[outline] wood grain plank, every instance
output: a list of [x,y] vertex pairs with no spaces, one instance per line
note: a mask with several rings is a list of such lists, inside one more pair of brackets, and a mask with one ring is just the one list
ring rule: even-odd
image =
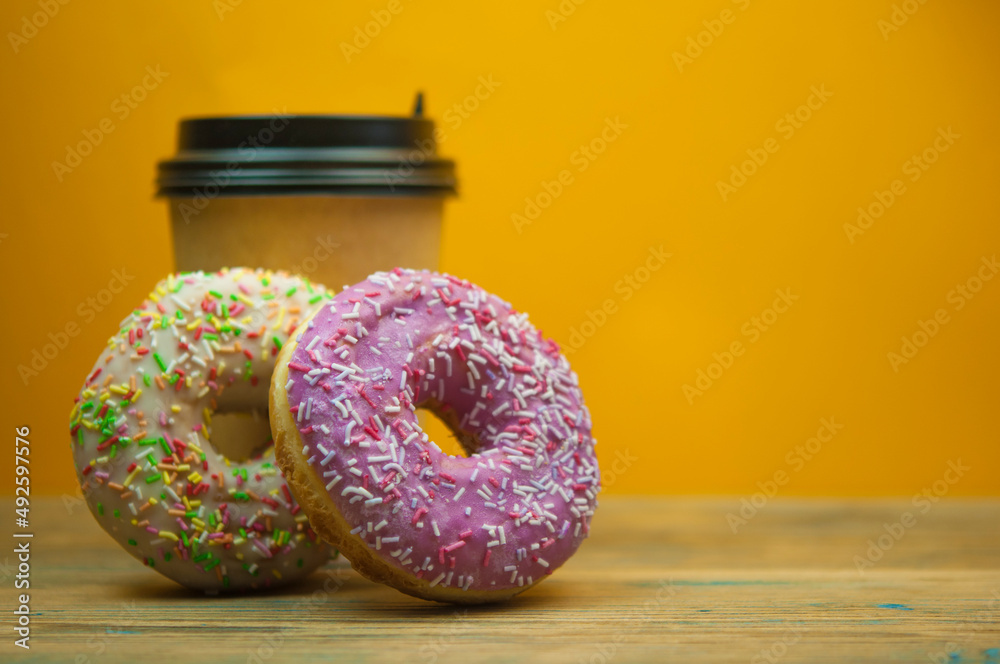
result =
[[[182,589],[126,556],[100,529],[79,502],[37,498],[32,505],[32,647],[29,654],[14,646],[10,619],[14,601],[12,555],[1,553],[8,639],[0,647],[2,661],[77,662],[310,662],[314,661],[471,662],[800,662],[1000,662],[1000,569],[1000,500],[943,500],[923,515],[907,500],[772,500],[735,533],[725,517],[739,506],[731,499],[603,498],[591,536],[577,555],[549,580],[505,606],[459,608],[423,602],[366,581],[339,561],[294,587],[255,595],[208,597]],[[891,544],[876,562],[859,570],[856,562],[879,537]],[[898,538],[886,534],[906,511],[917,521]]]

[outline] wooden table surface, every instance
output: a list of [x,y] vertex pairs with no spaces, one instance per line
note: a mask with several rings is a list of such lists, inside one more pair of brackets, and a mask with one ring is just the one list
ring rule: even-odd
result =
[[[443,662],[769,662],[1000,662],[1000,500],[942,500],[923,513],[908,500],[771,500],[734,533],[726,515],[739,507],[735,499],[602,498],[591,536],[574,558],[545,582],[506,605],[460,608],[423,602],[367,581],[338,561],[295,587],[264,594],[209,597],[184,590],[129,557],[100,530],[81,502],[35,498],[31,511],[31,650],[14,647],[11,619],[15,605],[13,544],[3,547],[4,644],[0,645],[0,661],[103,662],[310,662],[314,661]],[[916,521],[893,528],[908,511]]]

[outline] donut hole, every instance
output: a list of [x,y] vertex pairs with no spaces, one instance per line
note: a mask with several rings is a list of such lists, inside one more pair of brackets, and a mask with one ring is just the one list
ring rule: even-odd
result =
[[417,408],[417,417],[419,425],[430,441],[434,442],[445,454],[456,457],[467,457],[479,450],[479,439],[472,434],[461,430],[448,417],[443,417],[439,411],[429,404],[425,404]]
[[[212,404],[214,408],[211,414],[210,441],[217,452],[232,461],[245,461],[255,456],[267,448],[272,442],[268,411],[268,393],[266,385],[270,382],[269,374],[265,380],[259,381],[256,387],[245,381],[238,381],[230,385],[217,396]],[[260,374],[271,367],[265,366],[258,369]]]
[[267,407],[263,409],[252,409],[248,411],[233,411],[217,412],[212,415],[211,434],[210,442],[218,453],[233,461],[245,461],[255,456],[267,448],[272,443]]

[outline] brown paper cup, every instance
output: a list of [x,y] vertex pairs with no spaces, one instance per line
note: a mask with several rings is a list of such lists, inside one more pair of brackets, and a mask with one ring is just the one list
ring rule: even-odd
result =
[[344,285],[356,283],[375,271],[401,267],[438,269],[444,198],[436,197],[245,196],[213,199],[193,217],[195,199],[175,198],[170,199],[171,223],[176,268],[180,271],[211,270],[234,266],[264,267],[290,271],[337,290]]
[[435,147],[444,134],[422,115],[422,101],[419,96],[413,117],[304,115],[281,114],[187,119],[179,124],[177,154],[159,163],[158,194],[169,200],[175,263],[179,271],[208,270],[238,266],[280,269],[302,274],[333,289],[359,281],[374,271],[400,267],[438,269],[444,199],[457,191],[453,161],[438,157]]

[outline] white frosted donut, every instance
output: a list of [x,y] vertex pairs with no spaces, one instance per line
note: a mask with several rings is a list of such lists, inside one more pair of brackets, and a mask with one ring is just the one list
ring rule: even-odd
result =
[[173,275],[158,284],[143,303],[125,319],[88,376],[71,412],[71,446],[83,493],[96,520],[131,555],[180,584],[209,591],[269,587],[307,575],[330,558],[331,549],[315,536],[274,462],[274,447],[268,432],[267,394],[277,353],[300,321],[330,297],[322,286],[285,273],[235,268],[208,274],[199,272]]

